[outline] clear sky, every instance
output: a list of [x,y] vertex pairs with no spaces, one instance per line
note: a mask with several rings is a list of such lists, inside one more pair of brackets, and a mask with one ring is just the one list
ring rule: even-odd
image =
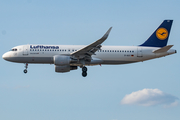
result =
[[[85,78],[81,76],[81,69],[67,73],[55,73],[54,65],[44,64],[30,64],[28,70],[28,74],[23,74],[24,64],[13,63],[0,59],[0,119],[3,120],[132,120],[136,119],[141,120],[180,120],[180,107],[179,103],[180,93],[180,58],[179,53],[165,57],[138,63],[123,65],[108,65],[88,67],[88,76]],[[180,1],[178,0],[91,0],[89,1],[81,0],[0,0],[0,54],[2,55],[16,45],[31,44],[87,45],[97,40],[112,26],[113,28],[108,38],[102,45],[138,45],[143,43],[161,23],[164,19],[172,19],[174,20],[168,44],[174,46],[173,48],[180,52],[179,32],[180,22]]]

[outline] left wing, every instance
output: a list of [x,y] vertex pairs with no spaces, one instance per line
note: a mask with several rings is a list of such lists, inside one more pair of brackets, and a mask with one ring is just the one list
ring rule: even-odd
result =
[[89,45],[84,47],[85,48],[79,49],[79,50],[72,53],[70,55],[78,59],[89,58],[91,58],[91,55],[95,55],[95,52],[101,48],[101,44],[106,40],[112,28],[111,26],[107,32],[106,32],[102,38]]

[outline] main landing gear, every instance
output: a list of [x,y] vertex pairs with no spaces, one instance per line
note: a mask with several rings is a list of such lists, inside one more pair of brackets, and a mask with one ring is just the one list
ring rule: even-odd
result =
[[27,73],[28,63],[25,63],[25,67],[24,71],[25,75]]
[[87,76],[87,67],[83,66],[85,67],[82,67],[82,76],[85,77]]

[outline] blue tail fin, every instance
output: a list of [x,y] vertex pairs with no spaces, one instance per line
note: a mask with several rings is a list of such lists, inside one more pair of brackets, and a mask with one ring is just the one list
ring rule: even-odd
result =
[[168,40],[170,33],[171,28],[173,21],[174,20],[164,20],[162,24],[158,27],[150,37],[141,45],[140,46],[156,47],[163,47],[167,45]]

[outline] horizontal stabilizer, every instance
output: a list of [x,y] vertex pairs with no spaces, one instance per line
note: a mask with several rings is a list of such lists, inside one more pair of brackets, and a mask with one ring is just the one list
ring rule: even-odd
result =
[[153,51],[153,53],[161,53],[166,52],[174,45],[170,45],[163,47],[159,49]]

